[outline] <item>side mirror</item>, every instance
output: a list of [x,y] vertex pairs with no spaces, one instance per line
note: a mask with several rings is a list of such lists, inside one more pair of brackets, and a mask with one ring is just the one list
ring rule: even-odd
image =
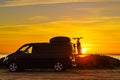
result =
[[24,51],[18,51],[15,53],[20,54],[24,54]]

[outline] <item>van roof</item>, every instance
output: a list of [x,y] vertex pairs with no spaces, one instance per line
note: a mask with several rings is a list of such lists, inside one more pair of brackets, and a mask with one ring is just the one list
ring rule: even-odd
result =
[[46,43],[48,42],[44,43],[28,43],[24,45],[40,45],[45,44],[43,45],[47,44],[46,45],[51,43]]

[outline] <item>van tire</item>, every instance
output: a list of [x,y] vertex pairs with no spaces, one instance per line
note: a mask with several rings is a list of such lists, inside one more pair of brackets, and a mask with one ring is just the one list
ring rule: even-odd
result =
[[9,71],[12,72],[16,72],[20,70],[18,65],[17,64],[13,62],[14,63],[10,63],[8,67]]
[[63,62],[56,62],[54,65],[54,70],[58,72],[63,71],[65,70],[65,66]]

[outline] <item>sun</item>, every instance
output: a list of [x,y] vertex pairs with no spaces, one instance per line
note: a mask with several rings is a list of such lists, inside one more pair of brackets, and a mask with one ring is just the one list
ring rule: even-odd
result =
[[86,52],[86,48],[82,48],[82,54],[85,54]]

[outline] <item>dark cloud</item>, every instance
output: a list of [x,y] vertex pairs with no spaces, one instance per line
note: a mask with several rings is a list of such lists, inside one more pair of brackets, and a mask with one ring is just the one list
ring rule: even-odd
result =
[[8,2],[12,2],[17,0],[0,0],[0,4],[6,4]]
[[[49,4],[34,5],[14,7],[6,7],[0,8],[0,24],[2,25],[9,24],[7,25],[12,24],[33,24],[44,23],[54,21],[60,20],[60,18],[64,16],[68,16],[72,19],[74,20],[77,19],[77,20],[80,19],[87,18],[95,16],[100,16],[98,17],[105,16],[120,16],[120,3],[118,0],[117,2],[113,1],[114,2],[77,2],[65,3]],[[42,16],[49,17],[49,19],[37,21],[36,22],[31,20],[32,21],[28,20],[28,19],[32,17],[34,17],[35,16]],[[10,0],[3,0],[0,2],[4,3],[6,1],[12,1]],[[11,0],[13,1],[15,0]]]
[[5,3],[6,0],[0,0],[0,5]]

